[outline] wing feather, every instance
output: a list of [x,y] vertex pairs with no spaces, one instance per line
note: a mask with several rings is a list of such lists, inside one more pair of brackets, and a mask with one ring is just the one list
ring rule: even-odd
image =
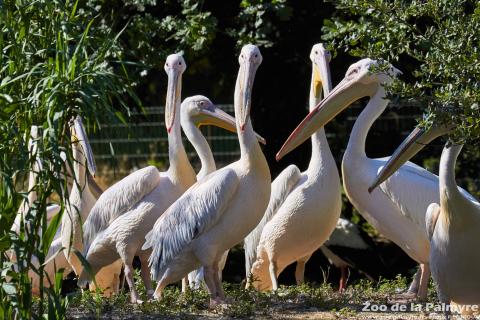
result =
[[433,235],[438,217],[440,213],[440,206],[436,203],[432,203],[428,206],[426,214],[426,227],[429,240],[431,240]]
[[369,246],[362,237],[358,226],[348,220],[343,218],[339,218],[335,229],[325,244],[327,246],[341,246],[356,249],[367,249]]
[[[436,175],[411,162],[406,162],[399,170],[383,183],[380,185],[380,189],[394,202],[401,211],[403,215],[425,230],[425,234],[427,237],[426,222],[425,217],[428,206],[432,203],[440,203],[439,188],[439,177]],[[467,191],[459,187],[459,192],[469,199],[476,201]],[[380,166],[378,173],[382,168]]]
[[246,269],[247,275],[250,271],[252,266],[256,259],[257,253],[257,248],[264,226],[271,220],[290,193],[301,177],[301,173],[297,166],[293,165],[290,165],[282,171],[272,183],[271,196],[268,206],[262,219],[255,229],[245,238],[244,245],[246,260]]
[[162,216],[158,219],[153,228],[146,236],[146,241],[142,249],[152,248],[152,253],[149,259],[149,263],[153,278],[158,280],[158,276],[163,274],[166,268],[172,260],[196,238],[216,224],[235,193],[238,187],[239,180],[235,172],[231,169],[225,168],[211,174],[191,187],[175,202],[170,206]]
[[91,211],[83,227],[84,233],[84,253],[88,252],[90,245],[98,234],[105,229],[116,219],[123,214],[131,209],[135,205],[145,196],[151,192],[159,183],[161,177],[157,169],[153,165],[148,167],[138,170],[119,181],[101,194]]

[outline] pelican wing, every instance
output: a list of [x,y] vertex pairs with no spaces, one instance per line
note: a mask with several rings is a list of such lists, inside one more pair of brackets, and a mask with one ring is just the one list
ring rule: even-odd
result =
[[[425,232],[425,236],[427,236],[426,223],[425,217],[428,206],[432,203],[439,203],[439,180],[438,176],[411,162],[406,162],[399,170],[383,183],[380,185],[380,189],[396,204],[403,214],[418,226],[422,228]],[[466,191],[459,187],[459,191],[465,196],[470,199],[475,199]],[[380,166],[378,173],[382,168]]]
[[51,223],[50,222],[54,216],[60,212],[61,207],[57,204],[50,204],[52,205],[48,205],[46,209],[47,215],[47,223]]
[[257,246],[259,242],[264,227],[273,217],[300,179],[301,173],[297,166],[293,165],[290,165],[280,173],[272,183],[270,200],[268,206],[262,219],[255,229],[245,238],[244,245],[246,260],[246,271],[249,273],[253,264],[256,259]]
[[367,249],[369,246],[362,237],[358,228],[359,227],[346,219],[340,218],[337,223],[336,228],[330,236],[329,240],[324,244],[327,246],[341,246],[356,249]]
[[84,233],[84,250],[87,252],[93,240],[100,232],[104,230],[116,219],[128,211],[135,205],[145,196],[151,192],[159,183],[161,177],[157,169],[153,165],[148,167],[138,170],[119,181],[101,194],[91,211],[83,227]]
[[152,275],[154,279],[158,279],[172,260],[180,254],[194,239],[214,226],[222,215],[238,187],[239,181],[235,172],[231,169],[225,168],[209,175],[201,181],[196,183],[168,208],[164,214],[158,219],[153,228],[146,236],[146,241],[142,249],[152,248],[152,253],[149,259]]
[[406,162],[399,170],[383,183],[380,185],[380,189],[393,201],[400,210],[402,214],[424,230],[426,236],[425,223],[425,215],[428,205],[433,202],[439,202],[439,181],[438,176],[426,170],[421,167],[410,162]]
[[437,220],[440,213],[440,206],[436,203],[432,203],[428,206],[426,214],[426,227],[429,240],[432,238]]

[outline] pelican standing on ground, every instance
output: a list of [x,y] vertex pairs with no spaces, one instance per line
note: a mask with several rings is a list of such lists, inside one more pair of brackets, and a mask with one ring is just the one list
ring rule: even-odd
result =
[[[200,125],[214,125],[236,133],[236,123],[234,118],[220,109],[214,106],[212,102],[206,97],[199,95],[185,98],[181,107],[181,126],[187,138],[193,145],[201,163],[201,168],[197,175],[197,181],[200,181],[208,175],[216,170],[216,166],[212,151],[207,141],[199,129]],[[204,279],[203,267],[189,273],[188,278],[189,284],[192,289],[199,289]],[[228,251],[222,255],[219,267],[219,277],[222,278],[221,274],[226,262]],[[182,280],[182,291],[186,292],[186,282]],[[265,144],[265,140],[257,134],[257,138],[261,143]]]
[[[440,302],[447,304],[451,302],[455,303],[460,312],[468,314],[474,311],[470,308],[474,305],[478,308],[480,301],[480,255],[476,250],[470,250],[474,245],[480,243],[480,234],[478,230],[480,223],[480,204],[476,199],[463,189],[458,187],[455,180],[455,166],[457,158],[463,146],[447,143],[442,153],[439,168],[439,203],[433,203],[428,207],[426,215],[426,226],[430,242],[430,263],[432,276],[437,286],[437,291]],[[450,131],[448,127],[440,126],[426,130],[417,128],[400,146],[374,182],[372,188],[387,179],[397,168],[410,159],[426,145],[437,137]]]
[[147,235],[144,249],[152,248],[152,254],[149,259],[152,275],[158,282],[154,297],[161,299],[163,289],[170,283],[178,281],[188,273],[200,266],[204,266],[205,280],[210,297],[210,306],[224,302],[225,296],[218,275],[218,264],[225,251],[242,241],[259,222],[268,204],[271,180],[268,165],[256,138],[249,115],[251,107],[251,94],[255,73],[262,60],[259,49],[253,45],[247,45],[242,48],[239,59],[240,67],[236,83],[234,99],[235,115],[241,155],[239,160],[209,175],[193,186],[181,197],[159,218],[151,232]]
[[[291,165],[282,172],[272,184],[272,192],[267,210],[262,221],[245,240],[245,249],[247,273],[251,272],[254,279],[253,286],[259,290],[278,290],[277,276],[290,264],[297,261],[295,276],[298,285],[303,283],[305,266],[310,257],[329,237],[335,228],[341,212],[341,197],[340,180],[335,161],[329,147],[323,127],[312,135],[312,153],[310,163],[307,170],[302,173],[295,165]],[[329,70],[330,54],[321,44],[315,44],[311,50],[310,57],[312,64],[312,73],[309,104],[312,110],[321,100],[321,88],[327,95],[331,87],[331,79]],[[251,266],[251,258],[256,251],[256,262]]]
[[[28,188],[28,197],[22,201],[14,223],[11,230],[19,234],[20,231],[21,221],[25,221],[25,216],[29,211],[38,197],[35,188],[38,182],[38,174],[43,168],[38,149],[38,142],[41,138],[39,126],[32,126],[30,132],[30,137],[28,144],[29,155],[31,159],[35,159],[32,165],[32,169],[29,173]],[[46,264],[44,270],[43,285],[48,288],[54,280],[56,271],[62,268],[68,270],[69,265],[65,257],[62,253],[58,253],[61,247],[59,240],[59,232],[57,232],[45,259]],[[29,273],[32,286],[32,294],[37,295],[40,293],[40,275],[35,271],[30,268]],[[47,206],[46,210],[47,220],[47,224],[60,211],[61,207],[55,204]],[[32,265],[38,270],[40,268],[40,264],[36,256],[32,256],[31,261]],[[16,258],[14,254],[9,258],[16,263]],[[57,255],[53,258],[50,258],[55,254]]]
[[[168,134],[169,159],[170,167],[166,172],[159,172],[155,167],[151,166],[136,171],[118,182],[104,192],[92,210],[84,226],[84,240],[85,244],[84,255],[90,264],[94,276],[101,268],[110,264],[120,258],[125,267],[124,271],[127,282],[131,291],[131,303],[141,303],[135,287],[133,276],[134,272],[132,263],[135,256],[139,256],[141,263],[141,275],[149,295],[153,294],[147,261],[149,253],[141,250],[145,237],[155,222],[169,206],[174,201],[195,182],[196,178],[194,170],[190,163],[182,142],[180,123],[180,108],[182,75],[186,68],[185,62],[182,56],[178,54],[169,55],[165,64],[165,70],[168,76],[168,85],[165,112],[165,123]],[[84,286],[90,277],[85,269],[80,276],[79,285]]]
[[96,199],[91,192],[88,186],[87,169],[92,176],[96,171],[96,166],[94,160],[92,151],[80,117],[78,115],[73,121],[70,128],[71,134],[73,165],[73,174],[74,180],[72,188],[69,195],[69,199],[66,205],[65,212],[62,218],[61,232],[62,246],[66,248],[64,252],[68,262],[72,267],[77,276],[83,268],[83,266],[74,251],[83,252],[83,243],[82,224],[87,218],[92,208],[96,203]]
[[438,179],[426,170],[411,163],[402,166],[398,173],[370,194],[367,189],[379,170],[387,162],[388,158],[374,159],[368,158],[365,151],[365,145],[368,132],[373,123],[385,109],[389,101],[385,97],[386,93],[383,85],[392,82],[391,75],[399,72],[392,67],[386,72],[374,71],[378,63],[370,59],[364,59],[350,66],[345,77],[316,108],[311,111],[289,137],[277,155],[279,159],[299,145],[343,110],[360,98],[368,96],[370,100],[354,124],[342,163],[343,184],[349,200],[368,222],[389,239],[401,247],[407,254],[421,265],[409,289],[408,296],[417,296],[422,300],[426,299],[429,276],[429,243],[425,226],[425,213],[429,203],[438,202]]
[[[61,243],[61,246],[65,248],[64,253],[69,264],[78,277],[81,273],[84,267],[76,254],[83,252],[83,238],[82,225],[87,219],[98,198],[102,191],[93,179],[96,171],[96,167],[92,151],[81,117],[77,116],[73,121],[71,125],[71,133],[73,168],[70,170],[70,165],[66,162],[67,174],[67,179],[73,179],[72,187],[69,192],[69,199],[65,207],[65,211],[62,217],[62,222],[60,232],[60,237],[51,244],[58,247],[58,239]],[[117,293],[119,289],[122,263],[118,260],[113,263],[100,270],[96,283],[90,285],[90,290],[94,291],[97,287],[101,290],[104,296],[110,296]]]

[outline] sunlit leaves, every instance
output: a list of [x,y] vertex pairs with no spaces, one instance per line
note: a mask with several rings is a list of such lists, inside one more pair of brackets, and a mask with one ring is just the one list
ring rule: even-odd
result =
[[396,84],[391,88],[393,93],[409,99],[414,99],[423,103],[430,120],[455,123],[457,126],[456,137],[461,140],[479,140],[480,132],[478,121],[480,114],[476,107],[480,99],[480,57],[479,53],[480,5],[479,1],[459,0],[440,0],[416,1],[394,0],[390,1],[380,0],[369,1],[363,0],[342,0],[334,2],[342,15],[326,21],[323,30],[325,34],[324,39],[331,41],[332,49],[345,49],[355,56],[361,57],[382,58],[402,68],[404,73],[402,85]]

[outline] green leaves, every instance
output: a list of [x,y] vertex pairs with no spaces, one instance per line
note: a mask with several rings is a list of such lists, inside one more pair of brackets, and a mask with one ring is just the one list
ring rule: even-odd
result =
[[[0,313],[0,318],[27,318],[44,316],[51,319],[64,317],[66,301],[60,294],[62,272],[50,276],[51,286],[47,288],[45,268],[50,247],[61,221],[61,213],[47,223],[46,209],[53,196],[59,200],[63,209],[67,200],[65,176],[58,174],[66,171],[65,164],[60,155],[62,151],[66,153],[69,166],[73,164],[69,134],[69,120],[79,114],[83,116],[85,124],[107,122],[112,116],[124,120],[131,107],[141,103],[134,91],[126,70],[135,68],[138,64],[125,61],[118,42],[126,23],[117,32],[104,25],[102,20],[80,1],[37,1],[25,3],[11,0],[4,2],[0,15],[1,40],[0,45],[0,144],[0,244],[3,252],[9,250],[12,262],[4,255],[0,255]],[[39,126],[40,136],[37,142],[37,152],[33,155],[28,147],[31,125]],[[39,309],[32,309],[32,287],[46,294],[48,301],[46,313],[42,302],[45,297],[41,295]],[[23,213],[17,221],[20,225],[18,233],[10,230],[17,213]],[[42,164],[42,170],[38,169],[37,160]],[[35,171],[36,179],[29,178]]]
[[455,123],[457,126],[456,137],[462,140],[476,140],[480,138],[475,132],[480,131],[475,120],[479,115],[478,110],[470,108],[480,100],[480,58],[479,51],[480,37],[478,31],[480,27],[479,1],[459,0],[452,1],[442,0],[416,1],[395,0],[391,1],[341,0],[335,4],[342,14],[331,21],[325,21],[323,29],[325,34],[323,38],[331,42],[331,50],[345,49],[351,54],[359,57],[382,58],[404,70],[403,85],[396,84],[390,88],[391,93],[407,99],[416,99],[426,106],[427,117],[436,121]]

